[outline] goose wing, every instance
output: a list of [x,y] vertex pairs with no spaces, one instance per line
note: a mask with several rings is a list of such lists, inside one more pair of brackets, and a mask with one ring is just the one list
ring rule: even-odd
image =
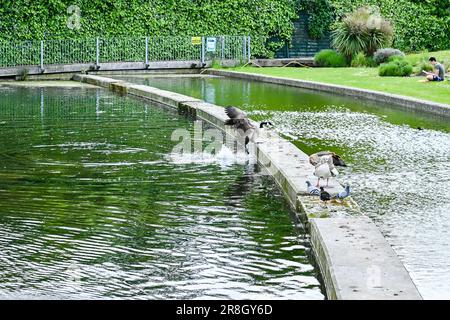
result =
[[235,129],[239,129],[244,131],[245,132],[246,132],[251,129],[254,129],[254,125],[252,125],[250,121],[247,117],[246,114],[236,107],[229,106],[225,108],[225,112],[230,119],[226,120],[225,125],[233,126]]
[[314,166],[315,166],[321,162],[323,157],[327,158],[331,158],[334,153],[333,153],[329,151],[321,151],[310,155],[309,160],[310,164]]
[[250,122],[248,119],[230,119],[225,122],[226,126],[227,125],[233,126],[236,129],[246,132],[251,129],[254,129],[254,127]]
[[230,119],[244,119],[246,118],[246,114],[244,112],[237,108],[232,106],[229,106],[225,108],[225,112]]

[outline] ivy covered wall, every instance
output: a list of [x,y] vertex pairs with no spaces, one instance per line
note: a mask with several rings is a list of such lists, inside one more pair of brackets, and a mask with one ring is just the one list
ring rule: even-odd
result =
[[[32,0],[0,0],[0,38],[7,39],[50,39],[61,38],[128,36],[187,35],[191,36],[212,35],[251,35],[275,38],[281,40],[267,45],[253,45],[253,52],[260,55],[269,55],[270,52],[284,44],[284,39],[289,39],[293,31],[292,20],[297,18],[296,5],[297,0]],[[79,21],[76,12],[71,5],[79,6]],[[75,26],[78,21],[80,28],[69,28],[67,24]]]
[[[350,11],[361,6],[371,5],[380,7],[383,15],[393,22],[396,32],[394,46],[405,51],[448,49],[450,45],[450,0],[32,0],[0,0],[0,40],[74,38],[123,36],[162,35],[251,35],[256,38],[261,36],[262,42],[254,42],[253,54],[271,56],[275,50],[283,46],[286,40],[290,39],[294,31],[293,21],[298,18],[299,9],[309,13],[308,24],[310,38],[317,39],[328,33],[334,21]],[[80,10],[74,10],[70,5],[76,5]]]

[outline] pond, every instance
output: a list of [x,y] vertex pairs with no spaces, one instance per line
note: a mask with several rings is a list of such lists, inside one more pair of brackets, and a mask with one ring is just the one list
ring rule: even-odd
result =
[[271,178],[259,173],[259,167],[246,163],[222,163],[220,159],[185,161],[169,156],[176,142],[171,140],[172,131],[180,128],[192,132],[194,125],[192,121],[170,110],[128,97],[121,97],[102,89],[57,87],[33,88],[0,86],[0,249],[0,298],[102,299],[109,298],[156,299],[325,299],[309,257],[309,242],[302,229],[298,227],[293,214]]
[[167,77],[143,76],[121,77],[131,82],[141,83],[203,99],[214,104],[240,106],[255,120],[271,119],[278,131],[308,154],[321,150],[331,150],[341,155],[349,165],[341,174],[339,180],[352,186],[354,198],[361,207],[363,212],[373,219],[405,265],[423,297],[427,299],[450,298],[450,180],[450,119],[400,108],[394,106],[285,86],[235,79],[205,76],[176,76]]

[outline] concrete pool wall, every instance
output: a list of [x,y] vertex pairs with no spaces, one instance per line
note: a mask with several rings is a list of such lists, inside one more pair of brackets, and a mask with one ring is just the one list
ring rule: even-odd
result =
[[[308,195],[306,184],[306,180],[312,180],[313,167],[309,164],[308,155],[286,140],[272,132],[259,144],[255,145],[258,162],[276,181],[291,206],[308,228],[314,255],[321,272],[328,299],[422,299],[403,264],[373,222],[361,213],[359,207],[351,198],[326,204],[320,201],[318,197]],[[207,122],[231,135],[236,135],[235,131],[224,126],[224,122],[227,118],[224,108],[187,96],[151,87],[93,75],[74,75],[73,80],[103,87],[122,94],[129,94],[163,104],[179,110],[179,112]],[[342,190],[342,186],[334,179],[330,184],[329,193],[336,193]]]
[[450,105],[446,104],[423,100],[399,95],[376,91],[351,87],[304,80],[286,78],[232,71],[208,69],[206,73],[211,75],[237,78],[241,79],[258,81],[262,82],[285,85],[326,92],[374,101],[391,104],[418,111],[431,113],[443,116],[450,117]]

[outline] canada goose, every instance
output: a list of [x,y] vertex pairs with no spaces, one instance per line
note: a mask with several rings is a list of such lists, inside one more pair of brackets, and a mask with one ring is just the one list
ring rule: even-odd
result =
[[260,129],[264,128],[264,126],[272,125],[272,123],[268,121],[262,122],[259,124],[259,128],[252,124],[244,112],[237,108],[232,106],[228,106],[225,108],[225,112],[230,119],[225,121],[225,125],[231,126],[238,130],[242,130],[245,136],[245,150],[248,155],[249,153],[247,146],[249,142],[255,143],[258,137]]
[[324,190],[324,187],[320,187],[320,200],[324,201],[328,201],[331,200],[331,195],[327,192]]
[[347,166],[340,156],[333,152],[329,151],[322,151],[317,153],[310,155],[309,162],[310,160],[311,165],[315,166],[320,162],[320,158],[325,157],[332,157],[334,166],[340,166],[345,167]]
[[272,122],[268,121],[263,121],[265,122],[261,122],[259,126],[260,129],[263,129],[265,125],[266,126],[273,126]]

